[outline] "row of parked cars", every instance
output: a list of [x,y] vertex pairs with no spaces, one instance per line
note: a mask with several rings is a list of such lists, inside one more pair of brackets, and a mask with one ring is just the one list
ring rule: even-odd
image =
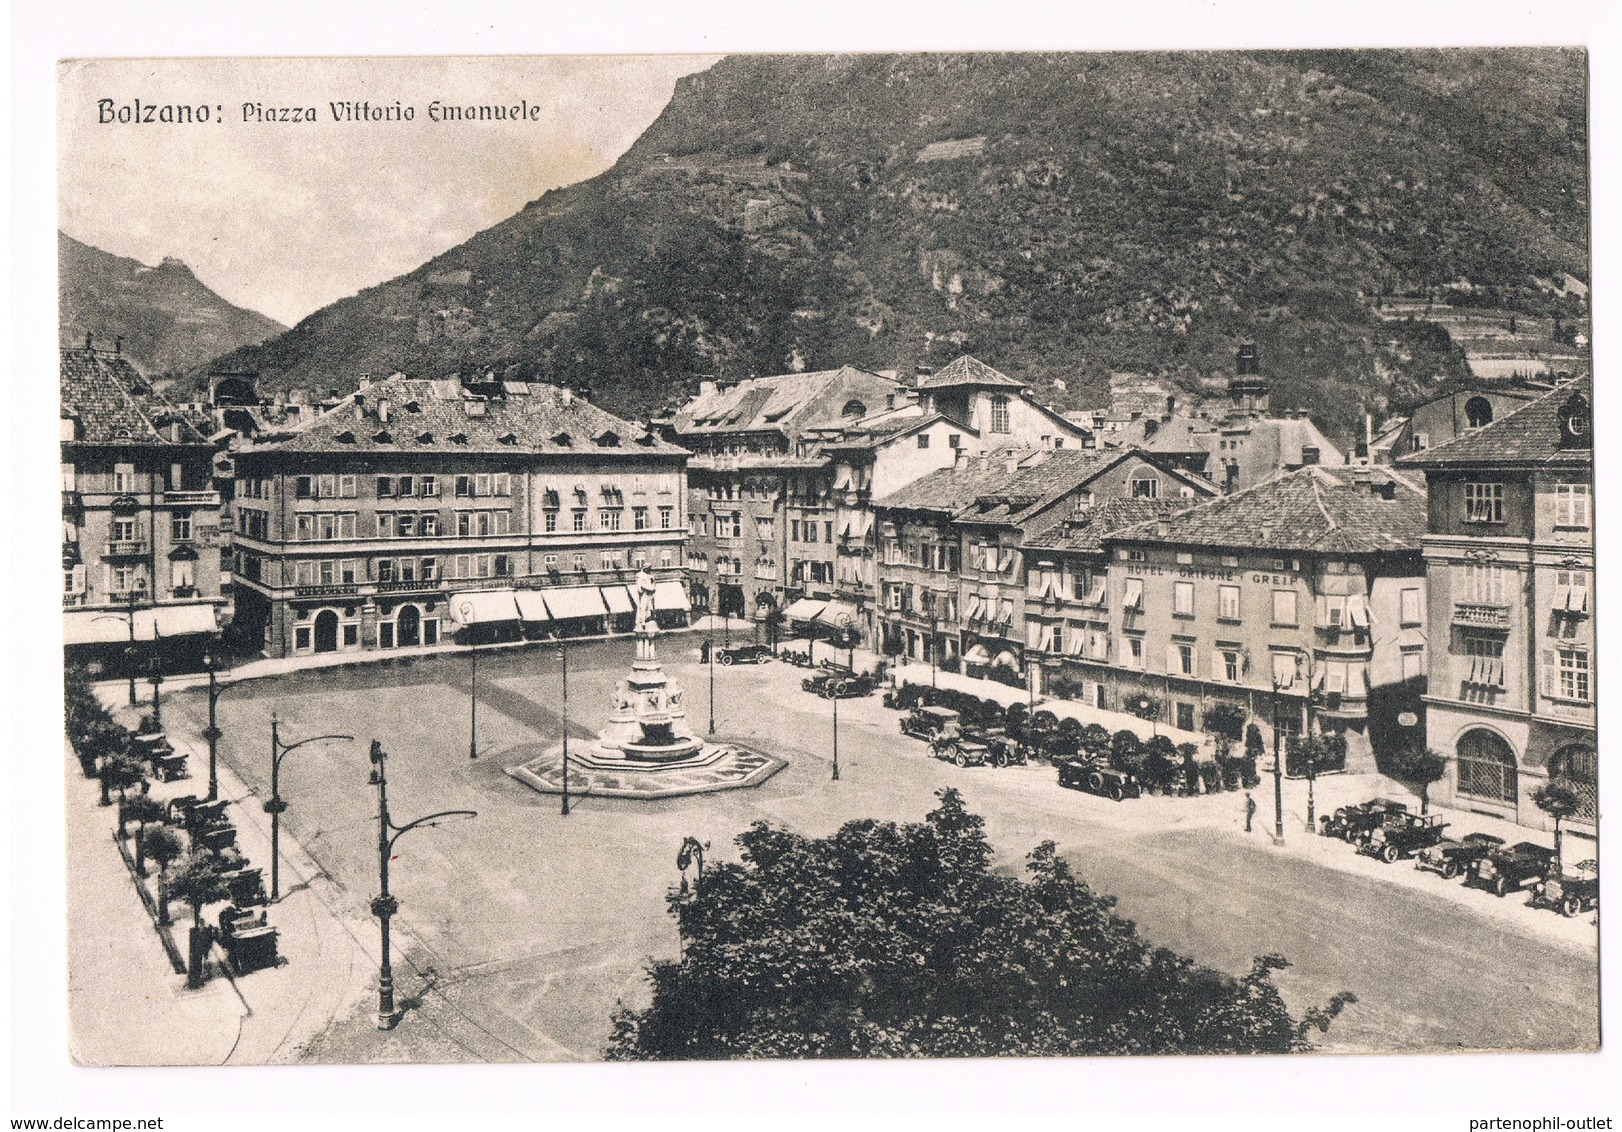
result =
[[1499,836],[1475,832],[1455,838],[1446,835],[1448,824],[1440,815],[1412,813],[1406,803],[1390,799],[1373,799],[1356,805],[1342,807],[1320,819],[1324,836],[1339,837],[1356,846],[1358,851],[1388,863],[1412,858],[1419,869],[1433,871],[1448,879],[1463,877],[1465,883],[1485,888],[1502,897],[1512,892],[1531,889],[1533,905],[1556,909],[1569,917],[1598,907],[1598,864],[1596,860],[1580,861],[1571,872],[1563,870],[1552,849],[1526,840],[1512,845]]

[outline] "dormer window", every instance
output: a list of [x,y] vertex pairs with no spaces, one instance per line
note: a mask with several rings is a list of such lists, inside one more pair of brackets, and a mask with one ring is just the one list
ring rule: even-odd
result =
[[999,433],[1005,434],[1010,432],[1009,409],[1009,399],[1006,395],[998,394],[991,397],[990,416],[990,432]]
[[421,433],[417,437],[417,442],[422,445],[432,445],[434,442],[434,434],[426,431]]
[[617,433],[611,430],[605,429],[594,435],[593,440],[598,446],[605,447],[618,447],[620,438]]
[[336,434],[334,438],[336,442],[343,444],[354,444],[356,440],[355,434],[350,430],[345,430]]
[[421,413],[421,406],[419,402],[415,400],[411,400],[404,403],[402,407],[407,413]]
[[497,438],[498,443],[505,445],[515,445],[517,440],[516,435],[510,432],[506,432],[499,435]]
[[386,430],[380,430],[373,434],[373,441],[380,444],[389,444],[393,442],[392,435]]
[[459,445],[464,445],[468,444],[468,438],[466,434],[460,433],[456,433],[449,436],[448,439],[451,443]]
[[551,437],[551,442],[556,445],[562,447],[572,447],[572,438],[570,434],[566,432],[561,432]]

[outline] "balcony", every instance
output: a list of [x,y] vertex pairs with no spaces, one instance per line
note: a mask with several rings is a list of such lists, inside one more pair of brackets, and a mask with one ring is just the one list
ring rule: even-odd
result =
[[1508,606],[1493,603],[1471,602],[1456,602],[1454,608],[1452,624],[1466,627],[1508,630],[1510,623],[1510,610]]
[[83,514],[83,502],[81,492],[64,489],[61,493],[62,497],[62,513],[66,516],[76,516]]
[[347,584],[313,585],[300,585],[294,587],[294,596],[299,598],[341,596],[354,596],[358,594],[358,585],[354,583]]
[[423,592],[437,592],[441,587],[439,579],[419,579],[415,580],[401,580],[381,581],[377,583],[376,588],[377,593]]
[[165,490],[164,495],[164,504],[169,506],[219,507],[220,501],[218,493],[212,490],[191,491],[175,490]]
[[104,557],[133,557],[144,556],[147,552],[148,544],[144,539],[135,540],[111,540],[106,543]]

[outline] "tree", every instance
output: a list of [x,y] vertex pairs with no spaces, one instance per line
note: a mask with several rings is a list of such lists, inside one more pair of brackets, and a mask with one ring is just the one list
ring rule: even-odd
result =
[[1112,736],[1110,744],[1110,764],[1114,769],[1133,774],[1141,781],[1144,776],[1145,765],[1142,750],[1143,746],[1142,741],[1136,733],[1128,729],[1121,729]]
[[224,902],[230,898],[229,890],[222,876],[224,869],[218,858],[210,851],[194,849],[183,858],[173,874],[169,887],[169,893],[192,907],[193,923],[190,933],[188,952],[188,986],[194,988],[201,986],[204,980],[203,967],[211,935],[203,920],[203,909],[210,904]]
[[1421,798],[1421,814],[1428,813],[1428,794],[1429,786],[1445,777],[1447,770],[1447,760],[1435,751],[1416,744],[1400,749],[1392,767],[1392,773],[1394,777],[1418,786]]
[[653,998],[646,1010],[616,1009],[607,1056],[614,1060],[668,1059],[1034,1056],[1298,1051],[1311,1048],[1308,1031],[1324,1028],[1354,997],[1343,994],[1295,1019],[1270,979],[1287,961],[1263,955],[1236,978],[1142,941],[1133,924],[1113,914],[1114,899],[1094,893],[1046,841],[1028,856],[1026,879],[993,874],[982,819],[966,810],[956,790],[943,790],[939,807],[918,824],[853,820],[828,837],[812,839],[758,822],[736,839],[743,860],[707,868],[701,894],[669,897],[683,942],[682,959],[650,964]]
[[[101,781],[101,805],[112,805],[110,791],[118,790],[121,802],[127,789],[144,780],[145,764],[126,750],[115,750],[103,755],[98,773]],[[120,826],[120,836],[123,836],[122,820]]]
[[1128,698],[1125,704],[1131,713],[1141,719],[1149,721],[1158,719],[1161,713],[1162,705],[1158,699],[1147,694],[1139,694]]
[[1306,827],[1309,832],[1316,832],[1315,803],[1315,780],[1319,774],[1338,765],[1344,765],[1344,750],[1337,756],[1335,748],[1325,736],[1317,733],[1310,733],[1304,736],[1291,735],[1287,742],[1287,760],[1292,772],[1304,775],[1308,784],[1308,795]]
[[126,822],[133,821],[137,823],[135,838],[136,873],[145,876],[145,851],[144,840],[147,824],[163,820],[166,813],[164,805],[147,794],[139,794],[121,801],[119,815],[120,829],[124,828]]
[[167,825],[157,825],[148,831],[143,839],[145,853],[158,864],[160,870],[159,889],[159,922],[163,924],[171,923],[168,912],[169,886],[168,868],[171,864],[180,857],[184,849],[184,841],[179,831]]
[[1210,705],[1205,711],[1204,716],[1205,729],[1214,736],[1237,744],[1243,734],[1247,717],[1245,709],[1240,705],[1224,701],[1220,701]]
[[1563,868],[1563,839],[1562,822],[1571,817],[1581,808],[1582,800],[1575,791],[1563,783],[1552,781],[1540,786],[1533,791],[1532,798],[1535,804],[1555,820],[1554,838],[1555,860],[1557,867]]
[[1107,729],[1096,723],[1089,723],[1083,728],[1080,738],[1082,747],[1091,758],[1106,758],[1111,753],[1111,736]]

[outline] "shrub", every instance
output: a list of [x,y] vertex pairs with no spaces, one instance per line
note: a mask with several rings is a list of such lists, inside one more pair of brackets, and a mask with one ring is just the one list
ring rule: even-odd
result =
[[1211,794],[1221,792],[1224,788],[1233,789],[1237,782],[1231,785],[1226,781],[1224,769],[1214,762],[1203,762],[1198,764],[1198,772],[1206,793]]
[[1237,743],[1243,735],[1247,716],[1245,709],[1238,704],[1222,701],[1211,705],[1204,712],[1204,729],[1213,735]]

